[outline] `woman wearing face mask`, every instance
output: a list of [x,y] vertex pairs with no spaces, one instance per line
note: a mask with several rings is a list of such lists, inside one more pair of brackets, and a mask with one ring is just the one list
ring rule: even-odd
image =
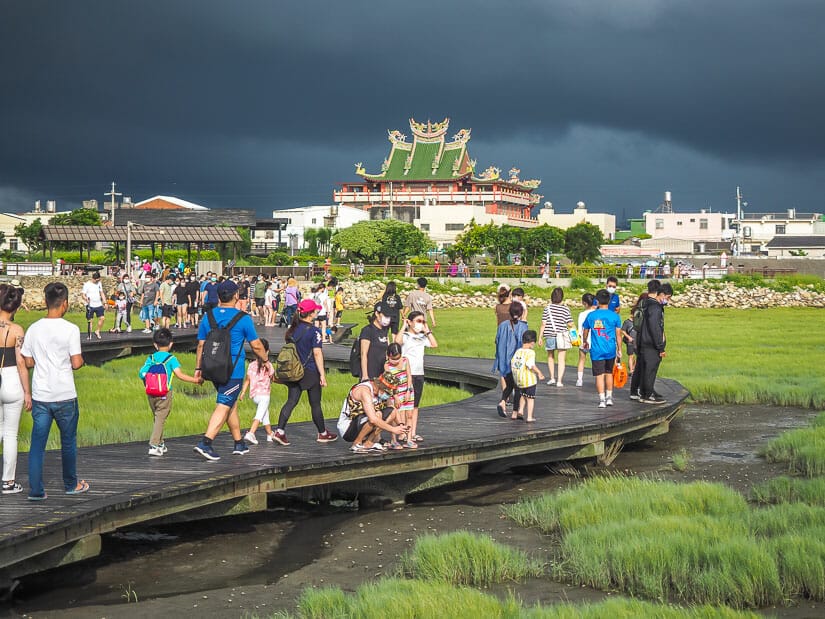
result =
[[428,329],[424,313],[420,311],[412,311],[402,323],[400,331],[395,337],[395,342],[402,345],[402,354],[408,360],[412,377],[413,391],[413,407],[408,420],[410,428],[410,435],[409,439],[417,443],[423,440],[417,432],[418,413],[424,386],[424,358],[425,348],[436,348],[438,344],[432,332]]
[[116,289],[116,293],[123,293],[126,300],[126,315],[127,333],[132,331],[131,320],[131,313],[132,307],[135,301],[136,289],[132,282],[128,274],[123,276]]
[[382,374],[387,352],[389,327],[391,319],[387,314],[388,311],[383,302],[375,303],[372,321],[362,329],[359,335],[361,364],[361,381],[376,377]]

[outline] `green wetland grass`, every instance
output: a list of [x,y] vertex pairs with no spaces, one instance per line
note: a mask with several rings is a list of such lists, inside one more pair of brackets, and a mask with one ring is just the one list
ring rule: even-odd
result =
[[768,443],[765,447],[760,450],[760,454],[764,456],[771,462],[786,462],[790,471],[810,478],[825,475],[825,413],[820,413],[815,419],[810,427],[785,432]]
[[819,477],[811,479],[805,478],[796,478],[781,476],[755,485],[751,490],[750,496],[753,501],[762,504],[799,503],[810,505],[825,507],[825,478]]
[[[137,376],[144,359],[144,355],[113,360],[101,366],[85,366],[75,373],[80,411],[80,420],[78,428],[78,446],[86,446],[148,440],[153,423],[142,381]],[[173,406],[165,427],[165,438],[202,434],[215,405],[215,392],[210,382],[199,386],[173,379]],[[355,381],[349,374],[332,371],[327,374],[328,387],[323,390],[322,405],[325,418],[337,420],[344,398]],[[458,388],[428,383],[424,397],[423,406],[459,400],[468,397],[468,393]],[[269,418],[275,425],[282,404],[286,399],[286,386],[273,384]],[[27,451],[30,443],[31,427],[31,415],[24,414],[21,419],[19,445],[20,451]],[[239,405],[242,428],[248,428],[257,408],[247,396]],[[290,423],[311,420],[309,406],[304,395],[290,418]],[[176,354],[184,372],[191,375],[195,366],[193,353]],[[59,448],[59,433],[52,431],[47,448]],[[263,430],[259,430],[259,441],[263,436]]]
[[522,580],[528,577],[541,575],[544,570],[542,564],[520,551],[496,542],[490,536],[476,534],[465,531],[460,531],[442,535],[424,535],[418,538],[413,548],[401,557],[399,568],[402,574],[422,580],[436,580],[458,585],[487,586],[493,583]]
[[601,619],[608,617],[612,619],[635,619],[644,618],[667,619],[753,619],[756,615],[723,607],[703,605],[686,608],[670,605],[618,598],[595,604],[563,604],[526,606],[517,599],[517,590],[504,600],[468,587],[455,586],[442,582],[386,578],[373,583],[364,584],[352,593],[346,593],[339,588],[306,589],[301,596],[296,614],[278,613],[272,618],[331,619],[339,618],[382,619],[389,617],[404,619],[442,619],[446,617],[454,619]]
[[659,601],[665,600],[683,603],[725,605],[737,608],[758,608],[782,603],[795,595],[825,600],[825,541],[825,508],[800,504],[785,504],[755,509],[749,506],[742,495],[720,484],[697,482],[686,484],[613,476],[589,479],[570,489],[525,500],[504,508],[506,515],[522,526],[533,526],[559,539],[559,551],[550,571],[555,577],[579,584]]

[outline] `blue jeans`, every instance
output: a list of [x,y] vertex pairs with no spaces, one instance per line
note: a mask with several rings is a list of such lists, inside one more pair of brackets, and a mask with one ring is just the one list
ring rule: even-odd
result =
[[42,476],[43,472],[43,463],[46,445],[53,421],[57,423],[61,438],[61,455],[64,487],[66,491],[75,489],[78,482],[76,471],[77,451],[76,439],[79,414],[78,402],[76,398],[70,400],[55,402],[32,401],[33,423],[29,456],[29,481],[30,487],[29,496],[40,497],[45,495]]
[[291,325],[293,317],[297,309],[297,305],[286,305],[284,311],[284,318],[288,327]]

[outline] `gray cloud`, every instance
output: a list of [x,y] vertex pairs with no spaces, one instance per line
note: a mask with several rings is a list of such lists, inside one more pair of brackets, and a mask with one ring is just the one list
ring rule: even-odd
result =
[[[628,187],[609,209],[634,215],[646,195],[661,193],[656,179],[686,176],[673,153],[689,153],[697,177],[685,181],[698,189],[699,203],[717,199],[701,174],[727,177],[724,186],[776,184],[763,190],[780,200],[801,200],[803,186],[821,204],[822,162],[825,157],[825,82],[821,69],[825,40],[820,35],[825,5],[812,0],[710,2],[532,0],[512,3],[475,2],[351,3],[246,1],[242,3],[174,0],[162,3],[34,2],[7,4],[0,26],[0,185],[41,196],[97,197],[113,178],[137,199],[165,191],[214,206],[254,206],[263,214],[272,208],[329,201],[333,183],[353,179],[352,163],[362,161],[375,170],[386,153],[385,128],[405,128],[406,119],[451,116],[455,127],[473,127],[472,153],[483,164],[516,165],[544,181],[543,192],[550,198],[575,177],[593,186]],[[569,158],[583,166],[577,175],[558,178],[555,171],[569,168]]]

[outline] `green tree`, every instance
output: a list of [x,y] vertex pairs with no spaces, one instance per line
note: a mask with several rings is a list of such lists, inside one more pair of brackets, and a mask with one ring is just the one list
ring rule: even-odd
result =
[[605,242],[601,231],[597,226],[583,222],[568,229],[565,234],[565,243],[564,247],[565,255],[575,264],[581,264],[585,262],[597,262],[601,259],[600,246]]
[[69,213],[60,214],[56,215],[49,220],[49,225],[69,225],[92,226],[100,226],[102,223],[98,212],[90,209],[81,208],[73,210]]
[[310,255],[318,255],[318,229],[312,228],[305,228],[303,236],[304,238],[304,247]]
[[426,235],[414,226],[397,220],[370,220],[356,223],[348,228],[338,230],[332,235],[331,242],[337,248],[346,252],[351,255],[372,262],[388,260],[392,262],[399,263],[409,256],[415,256],[431,248],[433,244]]
[[526,254],[525,259],[529,264],[534,264],[545,256],[548,252],[552,254],[563,252],[565,245],[565,231],[559,228],[545,224],[528,230],[523,235],[524,250]]
[[15,235],[26,245],[29,257],[43,248],[43,242],[41,238],[42,224],[40,218],[36,218],[32,223],[28,224],[21,223],[14,227]]
[[522,238],[523,229],[505,224],[501,226],[497,229],[497,233],[494,239],[494,245],[488,248],[488,253],[496,255],[496,264],[501,264],[506,261],[507,255],[515,253],[519,253],[523,247]]
[[463,232],[457,236],[455,242],[447,249],[448,253],[453,260],[459,254],[468,260],[483,253],[488,246],[492,245],[497,233],[496,228],[491,222],[485,225],[478,225],[473,218]]

